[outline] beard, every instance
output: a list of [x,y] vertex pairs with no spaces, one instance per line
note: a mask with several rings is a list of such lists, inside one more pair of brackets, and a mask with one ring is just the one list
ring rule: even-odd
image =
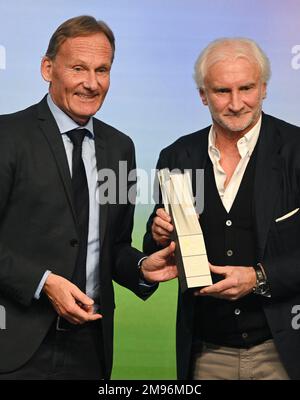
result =
[[[242,132],[246,130],[249,131],[255,124],[257,122],[262,111],[262,100],[256,109],[237,113],[236,114],[232,113],[228,113],[223,116],[215,112],[215,110],[210,105],[209,107],[212,118],[215,124],[219,125],[222,128],[228,132]],[[236,121],[232,121],[232,119],[236,119]]]

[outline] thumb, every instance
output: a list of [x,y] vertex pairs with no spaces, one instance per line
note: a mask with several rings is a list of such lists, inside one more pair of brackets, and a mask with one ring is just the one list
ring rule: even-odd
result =
[[90,306],[94,304],[94,301],[84,293],[76,286],[74,284],[74,289],[72,290],[72,294],[76,300],[87,306]]
[[211,272],[218,274],[225,275],[226,273],[226,272],[225,268],[221,266],[217,266],[210,264],[209,265]]
[[164,259],[169,257],[173,252],[174,254],[175,249],[175,245],[176,246],[174,241],[173,241],[169,244],[170,245],[166,247],[158,252],[161,258],[165,258]]

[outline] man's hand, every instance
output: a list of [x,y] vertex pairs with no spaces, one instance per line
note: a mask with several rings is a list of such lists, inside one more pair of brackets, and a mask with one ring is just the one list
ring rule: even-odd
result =
[[194,293],[197,296],[207,296],[207,295],[222,299],[234,301],[250,293],[256,284],[256,276],[254,268],[249,266],[215,266],[210,264],[210,271],[216,274],[222,275],[226,278],[210,286],[204,288]]
[[146,259],[142,261],[141,270],[145,279],[150,282],[161,282],[170,280],[176,278],[178,275],[177,268],[175,264],[174,257],[175,243],[171,242],[169,246],[159,251],[154,253]]
[[163,208],[159,208],[156,213],[156,217],[154,218],[151,230],[152,230],[152,235],[157,244],[162,246],[166,246],[169,244],[170,240],[170,235],[173,230],[173,226],[171,223],[171,219],[169,215]]
[[103,317],[101,314],[97,314],[93,312],[93,307],[94,301],[85,294],[75,285],[66,279],[58,275],[51,273],[46,280],[43,289],[44,292],[48,297],[58,315],[64,318],[74,324],[82,324],[89,321],[94,321]]

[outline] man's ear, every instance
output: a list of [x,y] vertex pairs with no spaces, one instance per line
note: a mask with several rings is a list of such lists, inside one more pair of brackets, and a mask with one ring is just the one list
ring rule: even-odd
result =
[[208,105],[207,97],[205,92],[204,88],[200,88],[199,91],[200,96],[204,105]]
[[52,67],[53,61],[49,58],[46,56],[45,55],[42,59],[41,64],[41,73],[44,80],[50,83],[51,83],[52,79]]
[[262,86],[262,97],[264,100],[267,96],[267,83],[263,83]]

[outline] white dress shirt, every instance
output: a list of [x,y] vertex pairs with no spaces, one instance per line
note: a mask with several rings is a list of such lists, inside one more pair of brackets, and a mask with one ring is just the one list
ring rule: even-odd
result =
[[219,194],[225,209],[229,213],[239,188],[245,171],[250,158],[253,152],[258,139],[261,125],[261,116],[254,127],[241,138],[237,141],[237,147],[241,158],[231,178],[226,187],[225,188],[226,174],[220,163],[221,155],[215,144],[215,133],[213,125],[210,129],[208,140],[208,153],[213,165],[214,175],[217,188]]

